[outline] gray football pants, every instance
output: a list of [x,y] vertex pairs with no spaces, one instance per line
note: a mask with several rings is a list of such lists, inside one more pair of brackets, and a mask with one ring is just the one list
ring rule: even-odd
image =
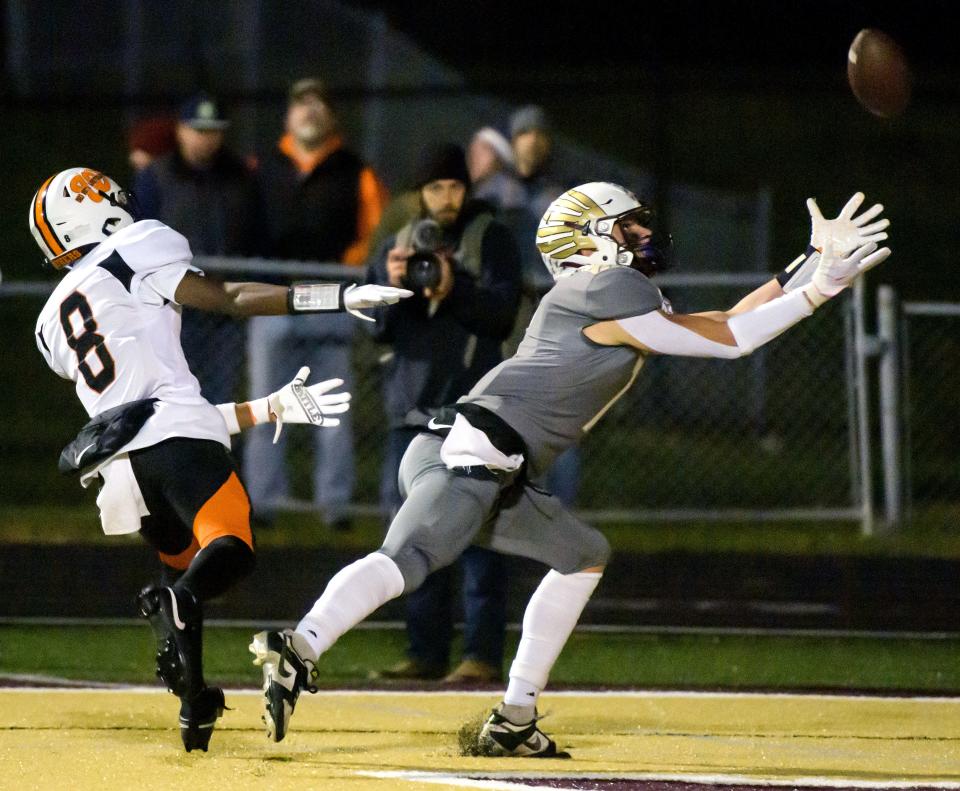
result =
[[394,560],[403,575],[405,593],[417,589],[429,573],[452,563],[472,542],[503,553],[527,557],[544,563],[560,573],[567,574],[607,563],[610,553],[609,543],[600,532],[577,519],[557,498],[524,484],[468,477],[447,469],[440,457],[441,438],[424,432],[413,440],[402,459],[399,474],[401,492],[405,501],[391,524],[380,551]]

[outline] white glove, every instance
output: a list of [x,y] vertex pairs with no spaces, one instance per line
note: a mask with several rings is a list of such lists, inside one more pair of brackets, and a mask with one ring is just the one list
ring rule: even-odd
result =
[[855,279],[887,258],[892,251],[888,248],[877,248],[876,242],[868,242],[855,250],[845,258],[834,252],[833,241],[828,238],[821,253],[820,261],[812,276],[810,283],[803,287],[803,291],[815,308],[837,295],[851,284]]
[[345,310],[353,315],[365,320],[374,321],[374,319],[359,312],[359,309],[382,306],[396,303],[402,298],[412,297],[413,292],[406,289],[370,284],[359,286],[352,284],[344,290],[343,301]]
[[303,366],[292,381],[267,397],[270,411],[276,416],[276,429],[273,444],[278,441],[284,423],[309,423],[316,426],[331,427],[339,425],[339,419],[331,416],[345,412],[349,409],[351,394],[347,392],[329,393],[329,391],[343,384],[343,380],[338,378],[327,380],[305,387],[304,384],[310,373],[309,367]]
[[834,255],[846,255],[869,242],[879,242],[888,238],[884,231],[890,224],[886,218],[870,223],[883,209],[882,204],[876,204],[859,216],[853,217],[865,198],[864,194],[858,191],[850,198],[836,219],[824,219],[814,198],[808,198],[807,205],[811,220],[811,233],[810,244],[806,252],[793,261],[777,278],[785,293],[808,285],[820,262],[820,252],[828,240],[833,242]]
[[886,218],[870,222],[884,210],[882,204],[876,204],[858,216],[853,217],[865,198],[863,192],[857,192],[848,201],[836,219],[825,219],[822,214],[814,198],[808,198],[806,203],[811,219],[811,232],[810,245],[821,252],[828,240],[832,241],[834,253],[839,256],[846,255],[870,242],[879,242],[888,238],[884,231],[890,224]]

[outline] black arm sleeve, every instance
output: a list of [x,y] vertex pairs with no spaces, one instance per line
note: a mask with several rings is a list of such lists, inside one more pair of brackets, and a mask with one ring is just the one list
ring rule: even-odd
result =
[[521,285],[521,265],[519,253],[512,236],[506,227],[496,222],[491,222],[483,236],[481,248],[481,275],[477,279],[467,272],[459,270],[454,273],[454,284],[448,299],[453,314],[457,320],[474,334],[504,340],[509,336],[516,318],[519,304]]

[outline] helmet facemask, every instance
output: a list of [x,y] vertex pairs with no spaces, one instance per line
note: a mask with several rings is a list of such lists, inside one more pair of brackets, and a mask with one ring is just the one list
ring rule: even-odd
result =
[[[669,254],[673,243],[669,234],[664,234],[657,230],[657,222],[655,213],[649,205],[641,203],[636,207],[613,217],[602,218],[594,222],[594,234],[610,240],[616,247],[616,265],[627,266],[635,269],[648,277],[669,267]],[[616,236],[613,228],[617,229],[622,241]]]

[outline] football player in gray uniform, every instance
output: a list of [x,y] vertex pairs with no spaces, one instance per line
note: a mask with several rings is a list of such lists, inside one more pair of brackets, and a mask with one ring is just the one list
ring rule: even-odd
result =
[[549,206],[539,225],[536,241],[545,263],[558,282],[541,302],[515,355],[488,372],[467,395],[440,413],[410,445],[400,466],[400,484],[405,500],[379,549],[339,571],[296,629],[255,634],[251,649],[263,671],[267,733],[275,742],[283,738],[300,691],[311,687],[317,659],[345,632],[390,599],[417,588],[428,573],[453,561],[470,543],[482,543],[498,551],[533,558],[551,567],[528,603],[506,694],[477,733],[477,754],[560,757],[555,742],[538,729],[536,704],[550,671],[601,576],[610,551],[603,534],[579,520],[537,484],[557,456],[587,433],[634,381],[648,356],[658,354],[734,359],[751,353],[812,313],[891,253],[876,244],[887,237],[879,204],[855,217],[864,195],[857,193],[837,218],[825,220],[813,201],[808,202],[813,225],[809,251],[727,311],[674,315],[650,277],[663,265],[670,240],[657,234],[651,209],[622,186],[593,182],[566,191]]

